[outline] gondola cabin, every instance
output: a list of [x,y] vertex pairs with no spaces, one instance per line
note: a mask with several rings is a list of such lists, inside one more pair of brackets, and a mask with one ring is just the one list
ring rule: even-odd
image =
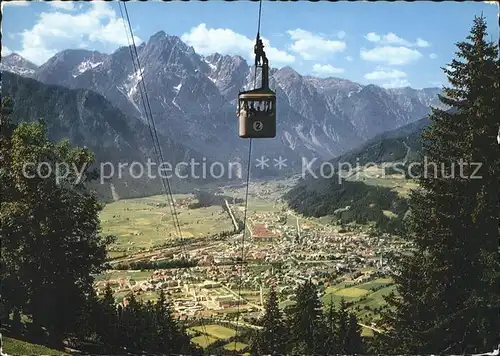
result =
[[240,138],[274,138],[276,135],[276,95],[272,90],[260,88],[239,93],[238,100],[239,134]]
[[260,66],[262,70],[261,83],[261,87],[257,89],[241,92],[238,94],[238,109],[237,114],[239,122],[239,136],[242,138],[274,138],[276,135],[276,93],[269,88],[269,80],[268,75],[269,71],[268,60],[263,49],[264,45],[258,34],[256,44],[254,48],[255,55],[255,65],[256,71],[262,59],[262,63]]

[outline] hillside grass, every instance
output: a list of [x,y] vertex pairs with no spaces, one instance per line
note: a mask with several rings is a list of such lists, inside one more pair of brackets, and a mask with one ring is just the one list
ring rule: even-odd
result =
[[[325,293],[321,299],[326,307],[331,301],[338,307],[342,299],[353,304],[349,309],[357,315],[359,322],[368,324],[379,319],[378,310],[386,306],[384,297],[395,291],[396,287],[390,278],[378,278],[361,284],[353,285],[345,282],[326,288]],[[373,330],[363,328],[363,334],[367,336],[373,335]]]
[[20,340],[8,337],[3,337],[3,350],[5,354],[12,355],[55,355],[53,356],[71,355],[63,351],[59,350],[52,349],[45,346],[31,343],[27,341]]
[[329,217],[339,225],[354,223],[359,225],[370,226],[374,227],[380,231],[399,234],[402,226],[402,221],[408,209],[408,202],[405,196],[409,190],[405,180],[401,179],[393,180],[385,178],[379,178],[377,168],[375,167],[369,172],[360,172],[347,180],[340,181],[338,177],[327,179],[317,179],[311,178],[304,180],[286,194],[284,198],[292,209],[305,216],[318,218]]
[[350,181],[359,181],[371,186],[375,186],[388,188],[397,193],[399,197],[407,198],[410,190],[418,187],[418,183],[411,179],[406,179],[402,174],[389,174],[385,172],[385,168],[390,167],[390,164],[380,164],[376,166],[371,166],[357,170],[357,172],[345,180]]

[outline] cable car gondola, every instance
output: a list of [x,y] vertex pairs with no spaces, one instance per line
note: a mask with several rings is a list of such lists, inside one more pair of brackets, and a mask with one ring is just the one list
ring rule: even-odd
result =
[[[262,73],[261,87],[253,90],[240,92],[238,96],[238,110],[237,114],[239,119],[239,136],[242,138],[274,138],[276,135],[276,93],[269,88],[269,73],[268,60],[264,51],[264,45],[258,34],[254,49],[255,55],[255,71],[260,65]],[[262,64],[259,63],[262,58]]]

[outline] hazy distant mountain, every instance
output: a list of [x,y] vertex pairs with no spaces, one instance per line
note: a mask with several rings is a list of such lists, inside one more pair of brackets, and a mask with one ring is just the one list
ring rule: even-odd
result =
[[418,158],[422,148],[422,140],[421,136],[423,131],[431,122],[428,118],[424,118],[417,121],[397,129],[385,132],[369,140],[361,145],[357,148],[331,160],[335,167],[337,163],[344,162],[348,162],[354,165],[358,162],[361,165],[369,163],[397,162],[406,160],[409,162]]
[[[373,223],[383,231],[394,232],[401,228],[401,223],[408,209],[408,203],[390,185],[386,186],[369,185],[362,181],[339,180],[337,175],[330,177],[329,171],[322,177],[320,169],[317,168],[313,170],[315,176],[311,175],[302,178],[284,197],[290,206],[298,212],[307,216],[319,216],[331,215],[333,219],[343,223],[355,222],[360,223]],[[370,163],[408,163],[416,160],[420,157],[422,146],[421,133],[430,123],[430,119],[424,118],[400,128],[379,135],[369,140],[361,146],[334,159],[330,162],[332,167],[337,171],[347,163],[353,167],[366,165]]]
[[[96,157],[97,169],[101,163],[104,168],[103,173],[110,174],[111,164],[114,168],[114,177],[105,184],[96,186],[105,198],[111,198],[111,182],[114,186],[115,192],[121,197],[141,196],[148,193],[159,193],[161,189],[161,179],[150,180],[146,171],[141,177],[137,170],[132,172],[138,179],[131,178],[129,167],[133,162],[140,162],[145,168],[148,158],[157,163],[147,124],[134,117],[128,116],[115,107],[101,95],[88,90],[73,90],[61,86],[49,85],[7,72],[2,75],[2,96],[9,96],[15,101],[13,116],[14,122],[24,121],[31,122],[41,119],[46,123],[49,139],[56,141],[67,139],[74,145],[91,149]],[[179,162],[189,162],[191,158],[201,163],[202,155],[160,134],[159,136],[165,160],[175,166]],[[171,180],[173,188],[180,189],[192,184],[173,175]],[[128,164],[122,171],[123,178],[120,178],[119,162]],[[152,167],[152,175],[159,177],[158,170]]]
[[[309,76],[302,76],[290,67],[271,70],[270,86],[276,89],[278,100],[278,136],[274,139],[259,140],[254,146],[254,157],[267,156],[274,159],[281,155],[288,159],[287,164],[300,169],[301,157],[330,159],[351,149],[380,133],[400,127],[419,119],[428,113],[430,105],[440,106],[435,88],[419,90],[405,88],[388,90],[372,85],[364,86],[344,79],[334,78],[323,79]],[[235,107],[238,91],[254,87],[254,69],[241,57],[216,54],[205,57],[201,56],[177,37],[158,32],[137,48],[152,112],[160,132],[171,139],[207,156],[219,159],[246,160],[248,141],[237,137],[237,119],[235,115]],[[45,83],[95,91],[103,96],[126,115],[146,120],[138,86],[141,72],[132,65],[129,48],[124,47],[109,55],[83,50],[66,50],[57,54],[32,72],[25,74]],[[14,68],[6,64],[2,69],[16,72]]]

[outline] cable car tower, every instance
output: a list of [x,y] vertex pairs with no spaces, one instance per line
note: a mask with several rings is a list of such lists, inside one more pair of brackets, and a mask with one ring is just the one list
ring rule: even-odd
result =
[[[276,93],[269,88],[269,67],[268,60],[264,51],[264,46],[259,33],[257,33],[256,43],[254,47],[255,59],[255,72],[259,66],[261,69],[261,87],[252,90],[240,92],[238,96],[238,110],[237,114],[239,119],[239,136],[242,138],[274,138],[276,135]],[[259,16],[259,27],[260,25],[260,14]]]

